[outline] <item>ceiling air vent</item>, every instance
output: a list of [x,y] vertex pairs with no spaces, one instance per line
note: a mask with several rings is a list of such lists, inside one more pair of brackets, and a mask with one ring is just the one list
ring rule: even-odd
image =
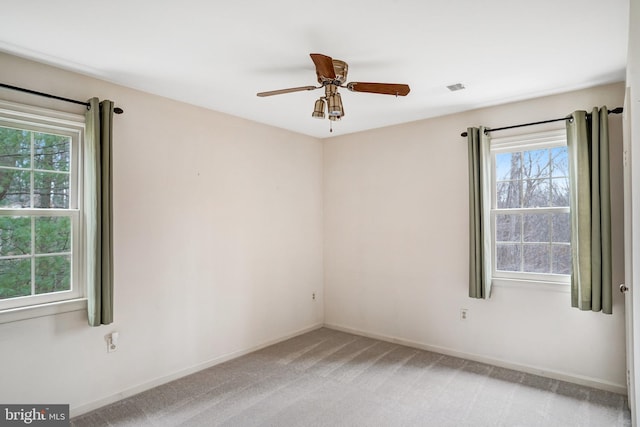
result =
[[447,90],[448,89],[452,92],[453,92],[465,89],[465,86],[461,83],[457,83],[452,85],[447,86]]

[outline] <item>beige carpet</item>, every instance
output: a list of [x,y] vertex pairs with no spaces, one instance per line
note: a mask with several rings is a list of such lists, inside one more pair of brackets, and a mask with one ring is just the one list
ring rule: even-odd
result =
[[443,355],[335,331],[323,328],[191,375],[113,404],[72,420],[73,426],[398,426],[563,426],[598,427],[631,426],[630,415],[625,396]]

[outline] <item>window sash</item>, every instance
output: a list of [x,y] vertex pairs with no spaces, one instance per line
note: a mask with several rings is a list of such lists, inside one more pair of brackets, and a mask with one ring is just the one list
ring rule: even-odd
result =
[[[58,123],[52,123],[48,122],[46,116],[40,119],[43,123],[34,123],[11,117],[2,117],[3,111],[0,104],[0,126],[10,128],[32,132],[50,134],[68,137],[71,139],[69,171],[60,171],[39,169],[34,167],[33,158],[33,147],[31,147],[31,155],[32,159],[30,168],[20,168],[8,166],[2,166],[1,169],[38,173],[40,172],[56,174],[64,174],[69,176],[69,189],[70,197],[68,209],[76,209],[79,207],[80,189],[79,172],[81,165],[81,144],[84,126],[63,126]],[[34,191],[32,181],[31,194]],[[32,208],[21,208],[24,209],[34,209]]]
[[[20,307],[27,305],[34,305],[48,303],[56,301],[80,298],[84,296],[84,290],[81,285],[80,266],[80,234],[78,230],[80,227],[80,212],[77,210],[57,210],[53,215],[49,215],[48,209],[28,210],[18,210],[17,215],[7,215],[7,210],[0,211],[0,216],[14,216],[38,218],[59,217],[69,217],[71,229],[71,246],[69,251],[41,254],[35,254],[35,248],[32,242],[30,254],[4,256],[0,256],[0,260],[19,259],[29,259],[32,261],[31,270],[31,295],[9,298],[0,300],[0,310],[10,309]],[[35,260],[39,258],[49,257],[59,255],[69,255],[71,262],[70,270],[71,274],[70,279],[70,286],[69,290],[60,291],[42,294],[34,294],[34,288],[36,284],[34,275],[35,271]],[[32,235],[32,240],[36,236]],[[13,213],[17,210],[11,210]]]
[[[496,216],[503,214],[518,214],[522,215],[531,214],[542,214],[569,213],[569,207],[548,207],[544,208],[529,208],[507,209],[492,209],[490,213],[492,244],[492,277],[499,279],[516,279],[569,284],[570,275],[551,273],[520,272],[497,270],[497,247],[498,243],[520,245],[541,243],[552,245],[570,245],[570,242],[554,242],[553,240],[542,242],[525,242],[523,236],[520,237],[520,241],[515,242],[497,242],[497,225]],[[524,257],[524,253],[521,253],[520,257]]]

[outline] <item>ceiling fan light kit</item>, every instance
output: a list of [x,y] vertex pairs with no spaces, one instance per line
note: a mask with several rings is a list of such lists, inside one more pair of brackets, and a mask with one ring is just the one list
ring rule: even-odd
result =
[[315,103],[314,110],[312,114],[312,117],[316,118],[323,119],[325,118],[324,107],[325,106],[325,102],[323,98],[321,98],[315,101]]
[[335,117],[340,118],[344,116],[344,110],[342,104],[341,97],[339,93],[334,94],[328,97],[328,117]]
[[340,94],[337,91],[338,86],[334,84],[327,84],[325,87],[325,97],[327,104],[327,114],[331,120],[332,117],[334,117],[333,121],[339,119],[344,115],[344,111]]
[[340,120],[344,115],[344,109],[338,88],[345,88],[353,92],[362,92],[400,96],[406,96],[410,91],[409,85],[403,84],[381,83],[352,82],[346,83],[348,71],[348,63],[325,55],[312,53],[310,56],[316,67],[317,80],[320,86],[305,86],[257,93],[258,97],[263,97],[301,91],[305,91],[325,88],[325,96],[315,101],[312,117],[321,119],[325,118],[325,105],[329,120],[333,121]]

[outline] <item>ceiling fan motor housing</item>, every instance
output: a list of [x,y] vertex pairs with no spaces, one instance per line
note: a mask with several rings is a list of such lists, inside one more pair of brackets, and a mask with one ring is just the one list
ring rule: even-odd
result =
[[348,70],[348,66],[346,62],[336,59],[332,59],[336,77],[335,80],[341,85],[345,83],[347,79]]
[[335,76],[335,78],[328,76],[323,75],[323,73],[319,71],[316,72],[317,76],[317,81],[324,86],[330,84],[334,84],[339,86],[345,83],[347,79],[348,69],[348,65],[345,61],[335,59],[331,59]]

